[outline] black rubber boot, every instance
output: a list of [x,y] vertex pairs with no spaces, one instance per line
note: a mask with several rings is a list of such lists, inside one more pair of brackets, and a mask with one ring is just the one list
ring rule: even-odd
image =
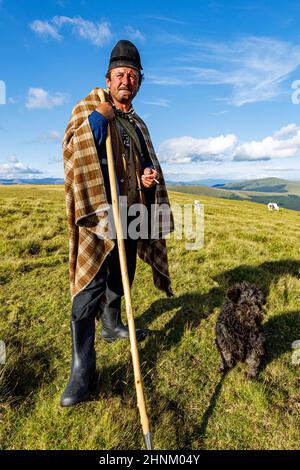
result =
[[[102,322],[101,336],[104,340],[108,342],[112,342],[118,339],[125,339],[129,338],[129,334],[128,327],[123,324],[121,320],[120,310],[112,308],[104,308],[101,318]],[[147,331],[142,329],[136,329],[136,335],[138,341],[142,341],[147,335]]]
[[90,394],[90,390],[95,371],[96,361],[94,345],[95,333],[95,317],[91,316],[77,321],[71,321],[72,351],[72,360],[71,375],[67,385],[61,396],[60,404],[65,407],[72,406],[86,400]]

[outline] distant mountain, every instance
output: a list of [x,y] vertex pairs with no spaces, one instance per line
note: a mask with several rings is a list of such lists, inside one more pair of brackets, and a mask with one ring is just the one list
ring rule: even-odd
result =
[[184,181],[176,181],[168,180],[167,178],[166,183],[167,185],[176,186],[189,186],[202,185],[212,187],[221,187],[224,185],[231,183],[234,180],[216,179],[206,179],[202,180]]
[[[11,185],[32,184],[36,185],[59,184],[64,184],[64,178],[45,178],[41,179],[37,178],[28,179],[18,178],[10,179],[4,178],[0,178],[0,185]],[[186,181],[178,181],[166,180],[166,185],[178,186],[204,185],[209,187],[216,186],[214,187],[221,186],[231,183],[234,180],[225,179],[206,179],[202,180],[196,180],[188,182]]]
[[[257,179],[239,182],[233,182],[222,185],[222,189],[237,190],[247,191],[264,192],[271,193],[269,192],[285,193],[289,192],[288,186],[291,182],[287,181],[283,179],[270,177],[270,178]],[[298,184],[300,185],[300,181]]]
[[278,206],[294,210],[300,211],[300,181],[293,182],[277,178],[263,178],[265,179],[252,180],[240,182],[228,183],[223,185],[217,184],[212,187],[208,187],[199,185],[189,186],[169,186],[168,189],[177,192],[188,193],[197,195],[199,200],[201,195],[217,197],[225,199],[246,200],[266,204],[273,202],[278,204]]
[[18,178],[12,179],[0,178],[0,185],[21,185],[25,184],[38,185],[43,185],[60,184],[64,184],[64,179],[62,178],[45,178],[37,179],[39,178],[33,179],[26,179]]

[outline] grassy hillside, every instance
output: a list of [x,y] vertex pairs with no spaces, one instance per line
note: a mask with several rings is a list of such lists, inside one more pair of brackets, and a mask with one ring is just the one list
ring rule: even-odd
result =
[[[261,204],[217,199],[207,196],[201,198],[205,205],[205,247],[198,251],[186,251],[182,240],[169,240],[169,259],[175,297],[169,299],[153,287],[150,269],[139,261],[132,294],[134,310],[138,325],[149,328],[151,334],[140,346],[140,357],[155,449],[298,449],[300,440],[299,413],[300,409],[299,366],[293,365],[291,343],[300,338],[299,294],[300,290],[300,217],[297,212],[284,210],[279,213],[270,213]],[[126,341],[109,344],[100,341],[98,324],[96,347],[97,355],[97,375],[91,401],[69,409],[59,407],[59,397],[69,377],[70,361],[70,338],[69,334],[70,304],[68,276],[68,246],[63,187],[18,187],[0,188],[1,207],[0,230],[0,338],[6,342],[8,359],[6,365],[0,365],[0,449],[138,449],[144,446],[137,412],[129,345]],[[267,355],[263,369],[257,381],[250,381],[245,378],[243,365],[239,365],[225,377],[218,373],[219,357],[214,340],[215,322],[228,285],[244,279],[259,284],[267,296],[265,328],[267,339]],[[182,204],[195,200],[193,195],[171,193],[171,201]]]
[[178,192],[189,194],[194,194],[198,196],[210,196],[233,200],[246,200],[266,205],[270,202],[276,202],[280,207],[300,211],[300,182],[292,182],[276,178],[266,178],[264,179],[260,179],[234,183],[229,183],[221,187],[210,187],[198,185],[169,186],[169,189]]

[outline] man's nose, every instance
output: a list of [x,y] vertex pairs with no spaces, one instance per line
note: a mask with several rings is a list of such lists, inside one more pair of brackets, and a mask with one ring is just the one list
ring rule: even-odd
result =
[[129,76],[126,74],[124,74],[122,78],[122,83],[124,84],[128,84],[129,82]]

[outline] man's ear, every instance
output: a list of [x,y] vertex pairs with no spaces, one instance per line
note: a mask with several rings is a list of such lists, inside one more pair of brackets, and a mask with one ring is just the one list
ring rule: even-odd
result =
[[106,84],[109,89],[111,81],[109,78],[106,78]]

